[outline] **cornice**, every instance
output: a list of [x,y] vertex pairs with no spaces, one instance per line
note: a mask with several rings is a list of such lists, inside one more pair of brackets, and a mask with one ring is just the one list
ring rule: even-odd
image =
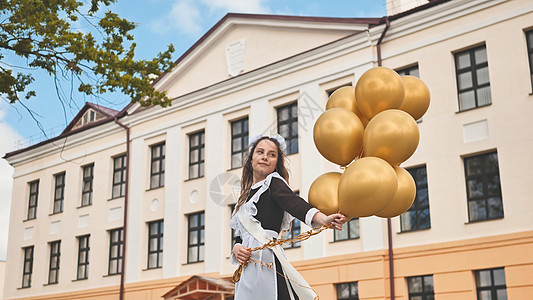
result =
[[[290,73],[296,72],[355,51],[371,46],[367,33],[363,32],[350,36],[291,57],[243,74],[176,98],[174,100],[172,106],[166,108],[156,107],[152,107],[141,112],[131,115],[128,125],[133,126],[174,112],[182,109],[208,101],[258,85],[262,83],[282,77]],[[347,69],[354,68],[355,62],[351,65],[347,65]],[[368,61],[372,59],[371,53],[369,51]]]
[[510,1],[511,0],[455,0],[453,1],[449,1],[437,6],[411,14],[410,14],[398,19],[392,20],[390,27],[384,39],[385,42],[418,32],[434,26],[448,22],[474,13],[502,3]]
[[[110,135],[115,134],[124,130],[112,122],[111,122],[82,131],[78,133],[66,136],[40,146],[6,158],[7,161],[15,168],[21,165],[30,163],[36,160],[58,154],[67,151],[72,148],[98,140]],[[77,159],[91,153],[88,152],[82,153],[60,159],[58,163]],[[125,143],[125,139],[116,143],[117,144]],[[14,177],[20,176],[15,173]]]

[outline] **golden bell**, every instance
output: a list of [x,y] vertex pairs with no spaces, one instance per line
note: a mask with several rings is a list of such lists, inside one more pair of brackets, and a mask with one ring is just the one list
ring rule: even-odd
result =
[[409,209],[413,203],[416,195],[416,186],[415,182],[410,173],[403,168],[397,166],[393,166],[395,172],[398,179],[398,189],[391,203],[388,207],[381,211],[376,214],[376,216],[386,218],[390,218],[401,215]]
[[399,165],[410,157],[415,151],[419,143],[419,129],[413,117],[404,111],[396,109],[392,109],[381,112],[370,121],[365,130],[363,140],[364,156],[370,156],[379,157],[387,161],[392,165]]
[[338,195],[338,185],[342,174],[337,172],[329,172],[323,174],[316,178],[309,188],[308,197],[309,203],[318,209],[323,213],[327,215],[339,212]]
[[351,111],[355,113],[363,124],[364,127],[369,121],[361,112],[358,108],[355,98],[355,87],[351,86],[345,86],[337,89],[331,94],[327,102],[326,106],[326,110],[333,108],[344,108]]
[[363,141],[364,126],[354,113],[344,108],[332,108],[324,112],[317,120],[313,129],[313,136],[316,147],[323,157],[334,163],[342,166],[346,166],[360,154]]
[[375,157],[365,157],[355,161],[344,171],[339,182],[338,195],[340,212],[351,217],[364,217],[371,216],[383,210],[389,206],[395,195],[398,187],[398,181],[394,170],[391,165],[382,159]]
[[430,92],[426,84],[421,80],[414,76],[410,76],[406,75],[401,77],[405,88],[405,97],[403,102],[399,109],[400,109],[408,113],[416,120],[420,119],[425,114],[429,107],[430,103]]
[[383,67],[376,67],[364,72],[357,82],[355,88],[355,97],[358,108],[367,119],[370,120],[379,113],[388,109],[398,109],[403,104],[405,93],[403,82],[399,75],[394,70]]

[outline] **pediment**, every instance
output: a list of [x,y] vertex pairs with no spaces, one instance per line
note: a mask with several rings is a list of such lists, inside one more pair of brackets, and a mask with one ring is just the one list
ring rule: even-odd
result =
[[186,94],[280,61],[368,29],[369,24],[376,24],[380,19],[304,17],[267,15],[228,14],[210,30],[176,61],[176,67],[170,72],[163,75],[155,84],[157,89],[166,90],[171,98]]
[[161,297],[165,300],[184,299],[188,299],[192,300],[197,299],[233,299],[234,291],[234,284],[228,279],[216,278],[193,275],[179,284]]
[[62,133],[62,135],[67,134],[68,132],[95,125],[101,123],[102,121],[107,120],[116,116],[121,112],[99,105],[91,103],[86,103],[82,108],[65,129]]

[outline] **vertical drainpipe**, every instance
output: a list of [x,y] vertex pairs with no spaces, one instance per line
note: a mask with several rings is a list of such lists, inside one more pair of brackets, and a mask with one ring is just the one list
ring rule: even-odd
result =
[[[389,268],[390,286],[390,290],[391,300],[395,300],[394,269],[393,245],[392,236],[392,230],[391,219],[387,217],[387,223],[388,245],[388,254]],[[381,35],[376,44],[377,48],[377,52],[378,66],[382,67],[381,45],[384,37],[386,33],[390,26],[389,18],[386,15],[385,20],[385,27]]]
[[122,254],[122,262],[120,274],[120,281],[119,300],[123,300],[124,298],[125,269],[126,263],[127,228],[128,212],[129,177],[130,161],[129,159],[130,155],[130,128],[126,126],[118,121],[117,117],[115,117],[114,122],[126,130],[126,169],[125,190],[124,201],[123,224],[123,230],[122,235],[123,241]]

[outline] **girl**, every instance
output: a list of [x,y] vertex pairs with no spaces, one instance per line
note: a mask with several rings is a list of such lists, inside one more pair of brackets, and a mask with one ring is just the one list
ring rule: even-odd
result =
[[272,137],[264,136],[256,136],[250,141],[249,152],[244,162],[241,184],[241,192],[230,223],[237,236],[237,241],[233,249],[231,258],[232,264],[244,263],[250,260],[272,265],[273,270],[260,264],[250,263],[244,268],[240,279],[235,286],[235,300],[262,299],[314,299],[316,295],[306,282],[286,260],[283,250],[280,246],[251,253],[250,249],[263,245],[267,240],[277,238],[281,231],[289,229],[290,223],[294,216],[311,227],[331,224],[334,228],[340,230],[347,219],[341,214],[332,214],[327,216],[294,193],[287,184],[289,177],[285,164],[284,151],[286,147],[284,139],[278,134]]

